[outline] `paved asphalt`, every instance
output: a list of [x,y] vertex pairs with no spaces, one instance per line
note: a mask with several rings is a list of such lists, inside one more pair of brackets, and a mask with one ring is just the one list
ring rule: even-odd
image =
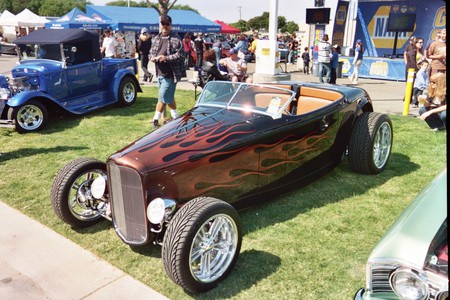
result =
[[[0,198],[0,265],[0,299],[6,300],[27,299],[53,299],[57,300],[66,299],[151,299],[155,300],[167,299],[142,283],[138,281],[50,229],[31,219],[3,203]],[[360,79],[359,86],[367,90],[373,101],[375,111],[391,114],[403,114],[403,98],[405,91],[406,82],[401,82],[367,79]],[[298,71],[301,67],[294,65],[288,65],[287,70],[291,75],[291,80],[296,81],[318,82],[318,78],[311,75],[306,75]],[[0,60],[0,74],[10,75],[11,68],[17,61],[17,56],[1,55]],[[193,90],[193,86],[189,81],[192,77],[192,72],[188,72],[188,78],[179,83],[177,88]],[[337,84],[350,84],[347,78],[337,78]],[[411,109],[408,116],[417,116],[417,109]],[[249,73],[253,73],[254,64],[249,64]],[[146,81],[145,85],[157,85]]]

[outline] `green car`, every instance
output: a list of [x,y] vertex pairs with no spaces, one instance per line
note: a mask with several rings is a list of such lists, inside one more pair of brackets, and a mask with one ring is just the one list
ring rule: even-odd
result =
[[448,253],[447,230],[447,170],[445,169],[417,196],[399,217],[380,241],[370,255],[366,268],[366,289],[362,288],[358,290],[354,298],[355,300],[368,299],[393,299],[424,300],[430,299],[443,300],[448,299]]

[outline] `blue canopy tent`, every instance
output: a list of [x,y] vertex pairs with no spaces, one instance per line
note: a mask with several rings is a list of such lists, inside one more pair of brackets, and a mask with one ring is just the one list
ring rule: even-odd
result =
[[99,29],[104,29],[108,27],[109,23],[99,20],[94,19],[88,16],[78,8],[75,8],[60,18],[52,21],[45,24],[45,28],[50,29],[61,29],[65,28],[84,29],[88,29],[92,30]]
[[[150,32],[159,32],[159,15],[153,8],[131,7],[103,6],[86,5],[86,11],[87,15],[95,19],[109,22],[111,28],[115,30],[132,31],[138,31],[143,27],[148,28]],[[207,19],[192,11],[184,10],[173,10],[173,9],[168,12],[172,19],[172,30],[179,32],[202,32],[207,33],[216,32],[220,32],[221,26]]]

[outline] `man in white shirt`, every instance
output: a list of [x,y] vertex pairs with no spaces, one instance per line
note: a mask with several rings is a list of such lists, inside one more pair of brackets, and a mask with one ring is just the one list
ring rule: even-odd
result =
[[232,82],[244,82],[251,83],[252,81],[247,74],[247,65],[244,59],[238,58],[238,50],[232,48],[229,52],[230,56],[219,61],[219,64],[227,67],[229,77]]
[[319,71],[319,75],[320,83],[324,83],[323,78],[323,74],[324,70],[326,71],[326,75],[325,82],[328,83],[330,82],[331,72],[331,45],[328,41],[328,35],[324,33],[322,40],[319,42],[318,47],[318,53]]
[[116,47],[119,45],[109,29],[108,29],[104,31],[105,36],[103,40],[101,51],[105,58],[113,58],[117,56]]

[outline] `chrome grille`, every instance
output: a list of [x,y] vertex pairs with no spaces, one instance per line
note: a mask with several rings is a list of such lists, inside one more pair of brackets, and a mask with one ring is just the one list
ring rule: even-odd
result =
[[391,273],[395,270],[396,266],[373,266],[371,272],[372,287],[372,291],[375,293],[388,292],[393,292],[392,288],[390,286],[389,281],[389,277]]
[[110,162],[108,165],[108,176],[114,227],[119,236],[128,244],[139,245],[146,243],[148,235],[147,221],[145,211],[145,202],[143,190],[140,177],[137,171],[128,167],[120,166]]
[[[371,265],[371,287],[372,293],[394,293],[391,287],[389,282],[389,278],[392,272],[396,270],[401,265],[392,264],[388,265]],[[445,293],[439,288],[439,284],[435,283],[431,278],[428,278],[428,284],[430,292],[429,300],[440,300],[438,297],[439,293],[443,293],[442,294],[443,299],[445,299]]]

